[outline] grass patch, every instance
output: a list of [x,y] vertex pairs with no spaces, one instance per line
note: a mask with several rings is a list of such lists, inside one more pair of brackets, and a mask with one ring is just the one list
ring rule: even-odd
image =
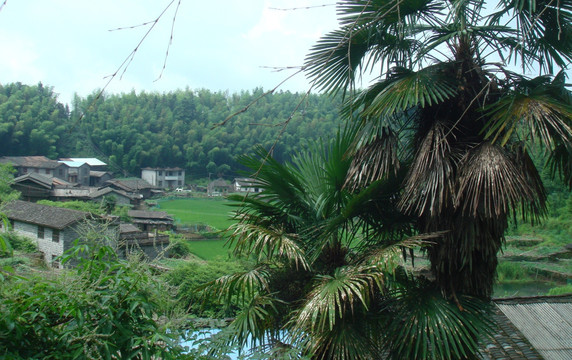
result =
[[228,259],[231,249],[225,246],[227,239],[218,239],[216,240],[189,241],[189,247],[191,252],[200,258],[204,260],[212,260],[218,258]]
[[566,286],[561,286],[550,289],[548,293],[549,296],[563,295],[566,294],[572,294],[572,285],[564,285]]
[[168,213],[174,217],[179,225],[205,224],[217,230],[224,230],[235,222],[231,218],[232,207],[228,206],[231,202],[223,198],[189,198],[185,199],[179,199],[159,201],[158,208]]

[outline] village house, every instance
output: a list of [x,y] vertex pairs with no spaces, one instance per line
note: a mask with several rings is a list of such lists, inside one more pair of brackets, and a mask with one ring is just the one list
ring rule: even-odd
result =
[[125,206],[129,206],[137,204],[141,198],[141,195],[136,195],[128,194],[127,192],[109,187],[106,187],[90,193],[88,198],[92,201],[100,204],[105,201],[106,198],[115,198],[115,205]]
[[167,249],[170,243],[168,235],[156,234],[142,231],[135,225],[128,223],[122,223],[120,226],[120,238],[118,248],[119,257],[120,256],[125,258],[132,254],[144,255],[147,259],[152,260],[161,255],[167,256]]
[[60,163],[62,163],[68,167],[68,177],[67,181],[71,183],[79,184],[81,186],[86,186],[86,187],[90,185],[90,173],[91,169],[89,165],[84,162],[63,160],[59,160]]
[[167,231],[173,229],[174,225],[174,220],[167,212],[159,211],[131,210],[128,211],[128,216],[132,219],[132,223],[137,226],[141,230],[147,232]]
[[223,179],[221,178],[220,178],[210,182],[207,187],[207,195],[210,196],[218,196],[225,195],[229,193],[234,191],[234,187]]
[[150,184],[156,187],[164,189],[169,189],[182,188],[185,183],[185,171],[181,168],[176,167],[174,168],[142,168],[141,178],[146,181]]
[[16,170],[16,176],[20,176],[32,173],[43,175],[50,178],[55,177],[67,181],[68,179],[68,168],[66,165],[54,160],[49,159],[44,156],[5,156],[0,158],[0,163],[10,163]]
[[260,184],[256,179],[250,178],[235,178],[232,184],[235,192],[240,192],[257,193],[262,191],[262,187],[261,189]]
[[35,241],[46,263],[56,267],[62,266],[57,260],[63,253],[71,248],[76,240],[84,238],[87,234],[87,228],[91,228],[106,235],[102,238],[115,242],[110,245],[115,247],[119,236],[119,230],[117,218],[106,218],[85,212],[44,205],[18,200],[7,204],[3,209],[14,231]]
[[111,179],[105,182],[104,186],[108,186],[115,189],[124,191],[130,195],[141,195],[141,199],[147,199],[156,193],[156,188],[143,179],[133,178],[129,178],[127,179]]

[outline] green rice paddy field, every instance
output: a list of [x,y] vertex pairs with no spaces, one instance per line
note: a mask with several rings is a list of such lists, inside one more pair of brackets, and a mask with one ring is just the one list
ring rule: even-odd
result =
[[[231,218],[231,214],[233,207],[229,205],[231,202],[223,198],[188,198],[184,199],[164,200],[158,201],[158,208],[162,211],[166,211],[175,218],[177,226],[182,228],[187,227],[191,227],[196,224],[205,224],[217,230],[224,230],[234,222]],[[191,251],[199,257],[206,260],[213,259],[217,257],[227,257],[229,252],[228,246],[225,246],[226,239],[222,237],[214,239],[190,241]]]

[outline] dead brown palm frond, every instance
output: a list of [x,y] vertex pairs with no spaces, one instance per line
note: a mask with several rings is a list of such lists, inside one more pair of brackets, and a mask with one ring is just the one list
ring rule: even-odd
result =
[[459,186],[455,202],[455,206],[463,211],[466,215],[475,216],[479,215],[489,218],[504,216],[512,210],[516,210],[520,204],[533,204],[532,209],[543,209],[542,202],[535,184],[530,184],[522,169],[516,164],[514,159],[501,147],[487,142],[475,147],[466,154],[461,163],[459,177]]
[[396,133],[390,129],[385,127],[378,132],[379,133],[363,145],[358,144],[349,169],[344,187],[348,188],[352,191],[366,186],[377,180],[382,179],[390,174],[396,175],[400,167],[400,162],[398,156],[398,137]]
[[457,166],[459,155],[450,145],[446,127],[443,123],[436,121],[422,140],[409,171],[404,188],[404,192],[399,206],[404,212],[409,214],[434,216],[440,213],[453,202],[454,178],[454,172]]

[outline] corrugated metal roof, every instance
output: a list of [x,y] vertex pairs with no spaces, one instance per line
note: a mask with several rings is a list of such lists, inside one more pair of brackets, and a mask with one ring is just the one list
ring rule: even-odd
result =
[[526,338],[538,353],[546,360],[567,360],[572,359],[572,296],[566,296],[562,297],[548,297],[526,298],[516,299],[504,301],[497,301],[497,306],[510,321]]

